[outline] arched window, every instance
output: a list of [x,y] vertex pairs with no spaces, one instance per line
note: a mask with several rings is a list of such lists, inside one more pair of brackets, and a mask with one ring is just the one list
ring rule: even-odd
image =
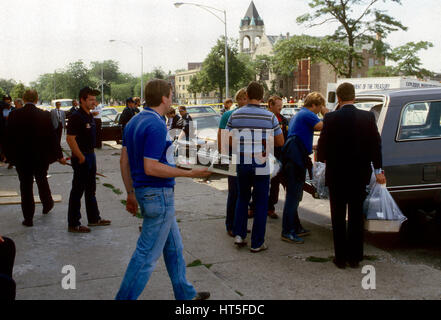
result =
[[250,50],[250,46],[251,42],[249,37],[247,36],[245,36],[243,40],[243,49],[244,51],[248,51]]

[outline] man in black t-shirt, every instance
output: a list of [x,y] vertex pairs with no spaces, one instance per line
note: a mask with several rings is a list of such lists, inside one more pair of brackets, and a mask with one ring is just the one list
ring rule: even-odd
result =
[[72,152],[72,165],[74,172],[71,191],[69,200],[68,217],[68,232],[85,233],[90,231],[90,229],[81,225],[80,221],[81,217],[80,209],[82,195],[85,194],[86,209],[88,221],[88,226],[100,226],[109,225],[111,221],[101,219],[95,195],[96,189],[96,157],[94,151],[96,144],[96,125],[91,110],[95,108],[96,104],[96,96],[100,94],[99,90],[94,90],[88,87],[82,88],[79,95],[80,105],[80,109],[71,116],[68,123],[66,140]]

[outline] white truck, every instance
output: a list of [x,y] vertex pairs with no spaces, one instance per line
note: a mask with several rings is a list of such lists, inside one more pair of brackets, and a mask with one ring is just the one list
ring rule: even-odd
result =
[[339,85],[345,82],[351,83],[354,85],[356,94],[360,92],[378,90],[396,89],[405,88],[420,88],[441,87],[441,82],[425,80],[421,80],[415,77],[404,77],[400,76],[398,77],[377,77],[355,78],[339,78],[336,83],[328,83],[327,88],[327,109],[333,110],[337,104],[336,90]]

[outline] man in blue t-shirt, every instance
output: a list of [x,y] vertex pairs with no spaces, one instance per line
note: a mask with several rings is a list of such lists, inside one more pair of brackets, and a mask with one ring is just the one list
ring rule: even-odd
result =
[[[310,234],[309,230],[304,229],[300,222],[298,212],[298,207],[303,195],[303,186],[305,182],[307,164],[303,163],[301,167],[292,161],[288,161],[284,166],[284,170],[286,177],[287,186],[286,191],[286,200],[284,205],[281,237],[283,241],[294,243],[304,243],[300,236],[305,236]],[[312,92],[306,97],[303,108],[291,119],[289,125],[287,145],[290,143],[295,144],[296,150],[302,150],[304,154],[299,156],[300,159],[309,159],[309,156],[312,152],[314,131],[320,131],[323,127],[323,123],[317,115],[320,111],[323,115],[329,111],[325,106],[325,99],[319,92]]]
[[145,88],[146,106],[142,112],[132,119],[124,129],[123,146],[120,162],[122,178],[127,192],[127,199],[126,210],[136,216],[139,203],[143,219],[142,231],[138,241],[137,246],[129,264],[116,299],[121,300],[128,300],[137,299],[142,292],[150,277],[158,260],[162,253],[173,287],[175,298],[179,300],[199,300],[206,299],[211,295],[207,292],[196,292],[194,288],[186,279],[185,273],[186,267],[183,255],[183,248],[181,236],[176,220],[174,204],[174,193],[175,177],[181,177],[202,178],[210,175],[206,168],[202,169],[185,170],[176,168],[174,164],[172,142],[162,117],[169,111],[172,101],[172,92],[170,84],[163,80],[154,79],[148,82]]

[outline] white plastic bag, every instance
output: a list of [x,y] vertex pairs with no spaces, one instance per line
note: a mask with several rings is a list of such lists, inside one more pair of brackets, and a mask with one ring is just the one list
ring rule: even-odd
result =
[[364,202],[363,208],[367,220],[390,220],[403,222],[408,219],[404,216],[387,189],[385,184],[381,184],[375,183],[369,193],[369,194]]
[[321,162],[315,162],[313,166],[313,178],[311,182],[317,190],[317,193],[320,199],[329,199],[329,192],[328,187],[325,186],[325,178],[326,164]]

